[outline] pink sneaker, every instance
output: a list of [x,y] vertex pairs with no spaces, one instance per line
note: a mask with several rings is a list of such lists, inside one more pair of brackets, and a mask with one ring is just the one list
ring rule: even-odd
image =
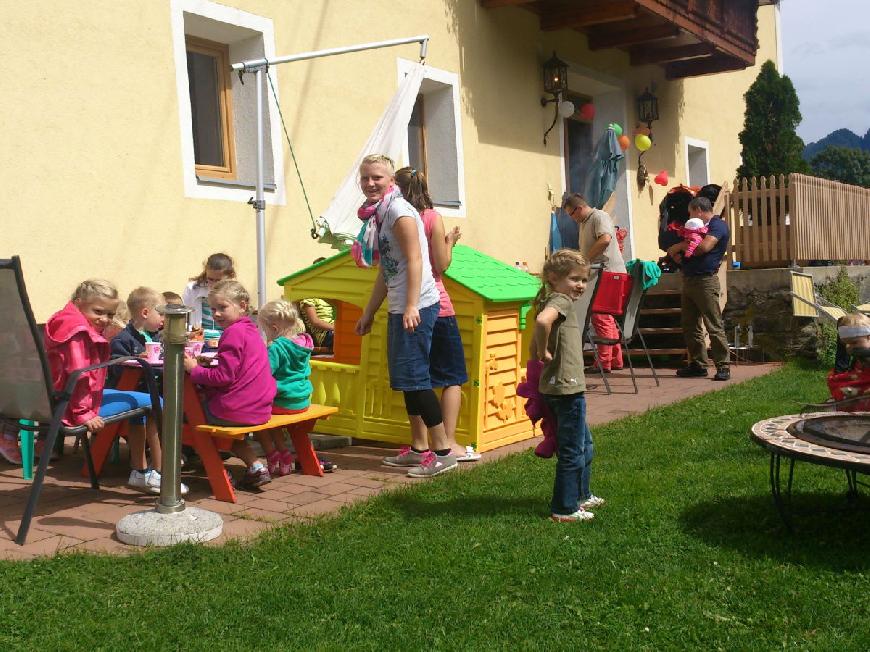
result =
[[0,454],[5,460],[11,464],[20,466],[22,463],[22,459],[17,437],[12,437],[2,436],[0,439]]
[[275,450],[267,456],[267,468],[270,475],[274,476],[279,475],[284,475],[280,473],[281,461],[281,454],[279,450]]
[[289,450],[285,450],[281,455],[280,468],[280,475],[290,475],[293,471],[293,455]]

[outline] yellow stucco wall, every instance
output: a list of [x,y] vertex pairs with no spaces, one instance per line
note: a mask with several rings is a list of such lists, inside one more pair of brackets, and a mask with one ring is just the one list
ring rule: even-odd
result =
[[[0,47],[7,70],[0,152],[0,233],[0,255],[21,254],[37,320],[43,320],[62,305],[77,282],[93,275],[116,281],[123,297],[138,284],[179,291],[209,253],[222,250],[236,257],[240,279],[255,292],[256,259],[253,210],[242,202],[184,197],[170,0],[100,0],[70,4],[49,0],[1,1]],[[657,145],[646,158],[649,170],[668,169],[677,182],[685,177],[684,137],[709,141],[711,179],[730,179],[738,162],[737,134],[742,126],[743,95],[757,70],[666,83],[659,66],[629,67],[627,54],[614,50],[588,52],[585,37],[573,31],[539,32],[537,16],[519,9],[484,10],[473,0],[398,0],[387,5],[344,0],[287,3],[283,0],[227,0],[227,5],[273,20],[276,52],[282,54],[424,33],[431,34],[428,64],[460,75],[467,217],[447,219],[448,227],[459,223],[468,244],[505,261],[526,260],[534,271],[541,266],[547,235],[549,188],[560,195],[563,176],[558,136],[545,148],[540,139],[553,114],[540,108],[540,64],[555,48],[564,60],[624,85],[626,116],[633,126],[635,96],[655,80],[663,118],[653,126]],[[275,67],[284,112],[316,215],[323,210],[397,85],[397,57],[416,59],[417,47],[412,45]],[[284,145],[286,204],[267,208],[269,299],[282,294],[274,280],[331,251],[310,239],[307,214],[288,152]],[[634,183],[636,151],[627,158],[637,255],[655,258],[655,212],[665,189],[653,185],[652,195],[637,195]],[[760,63],[775,56],[773,7],[759,9]]]

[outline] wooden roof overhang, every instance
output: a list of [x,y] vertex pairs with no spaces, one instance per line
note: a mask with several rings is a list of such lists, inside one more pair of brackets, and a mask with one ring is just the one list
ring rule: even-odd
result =
[[678,79],[743,69],[754,64],[758,46],[756,13],[759,4],[771,4],[770,0],[480,0],[481,7],[489,9],[512,6],[526,9],[538,15],[542,32],[570,29],[586,34],[590,50],[618,48],[628,52],[632,66],[655,64],[663,66],[667,79]]

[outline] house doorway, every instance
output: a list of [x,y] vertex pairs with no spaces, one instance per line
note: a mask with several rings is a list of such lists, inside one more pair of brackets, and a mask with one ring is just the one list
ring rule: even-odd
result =
[[[609,123],[626,124],[626,93],[623,80],[606,77],[573,64],[569,69],[569,90],[565,97],[575,105],[575,113],[562,121],[562,147],[564,187],[567,192],[578,192],[585,195],[588,175],[593,166],[596,144],[606,132]],[[626,261],[633,258],[633,244],[632,209],[629,194],[629,176],[626,171],[628,161],[626,157],[619,163],[619,174],[607,208],[615,227],[620,227],[628,233],[623,242],[623,256]],[[587,103],[593,104],[595,110],[592,120],[581,118],[580,107]],[[557,215],[560,232],[570,227],[565,220],[571,220],[561,212]],[[563,232],[563,245],[567,242]]]
[[564,141],[566,173],[566,187],[568,192],[576,192],[583,195],[587,176],[593,160],[592,120],[584,119],[580,114],[580,107],[592,101],[590,97],[568,92],[567,100],[573,103],[575,108],[574,114],[565,119],[564,128]]

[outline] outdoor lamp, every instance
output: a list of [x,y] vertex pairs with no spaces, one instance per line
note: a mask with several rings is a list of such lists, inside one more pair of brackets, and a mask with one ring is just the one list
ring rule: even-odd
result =
[[637,98],[637,110],[639,122],[645,122],[650,130],[652,122],[659,119],[658,104],[658,99],[647,88],[644,93]]
[[541,106],[545,107],[548,103],[556,103],[553,121],[544,134],[544,145],[547,145],[547,136],[554,127],[559,116],[566,118],[574,114],[575,108],[572,102],[561,100],[562,94],[567,91],[567,64],[559,59],[554,52],[553,56],[543,65],[543,83],[545,92],[553,95],[552,99],[541,98]]

